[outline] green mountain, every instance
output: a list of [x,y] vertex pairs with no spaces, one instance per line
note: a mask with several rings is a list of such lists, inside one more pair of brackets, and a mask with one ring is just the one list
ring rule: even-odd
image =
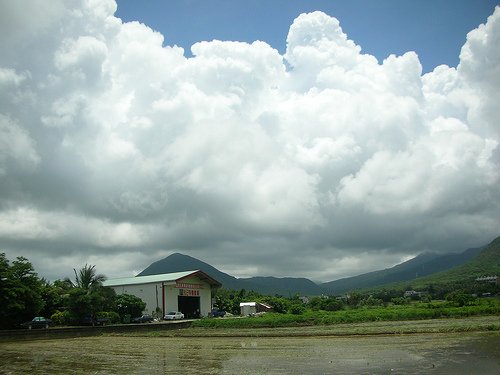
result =
[[201,270],[221,283],[225,289],[241,290],[240,289],[252,290],[255,286],[250,283],[245,282],[238,279],[217,269],[209,264],[192,257],[178,253],[173,254],[153,263],[136,276],[142,276],[159,274],[179,272],[194,270]]
[[192,257],[178,253],[174,253],[164,259],[154,262],[140,273],[136,276],[141,276],[195,270],[201,270],[222,283],[223,288],[237,290],[245,289],[249,291],[252,290],[259,293],[267,295],[279,295],[288,296],[296,294],[319,295],[324,292],[318,285],[307,279],[303,278],[279,278],[271,277],[237,278],[223,272],[204,262]]
[[245,289],[268,295],[280,295],[288,297],[296,294],[314,296],[312,295],[331,294],[339,295],[356,289],[371,290],[386,288],[406,288],[410,283],[413,289],[423,289],[430,285],[461,283],[473,282],[477,277],[486,276],[500,275],[500,236],[487,246],[480,248],[470,249],[458,254],[448,254],[440,255],[432,253],[425,253],[407,261],[390,268],[320,284],[319,285],[306,278],[288,278],[265,277],[237,278],[221,271],[210,265],[195,258],[183,254],[175,253],[163,259],[153,263],[137,275],[140,276],[176,272],[200,269],[222,283],[224,288],[236,290]]
[[321,286],[306,278],[296,278],[286,277],[282,278],[270,277],[251,277],[253,278],[238,279],[246,281],[258,286],[258,292],[262,294],[271,295],[281,295],[287,297],[297,294],[302,295],[320,295],[325,294],[325,290]]
[[465,284],[473,282],[479,277],[486,276],[500,276],[500,237],[498,237],[483,249],[479,255],[462,265],[454,268],[447,271],[441,272],[417,279],[412,282],[412,286],[415,288],[424,288],[429,285],[448,284]]
[[483,248],[470,249],[458,254],[452,253],[441,255],[433,253],[423,253],[407,261],[390,268],[328,282],[319,285],[330,294],[340,295],[355,289],[362,289],[375,287],[396,282],[414,280],[420,277],[447,270],[465,263],[479,254]]

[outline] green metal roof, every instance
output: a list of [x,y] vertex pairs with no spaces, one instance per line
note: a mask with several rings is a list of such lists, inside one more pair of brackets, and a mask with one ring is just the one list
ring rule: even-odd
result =
[[192,275],[197,276],[204,280],[210,284],[216,286],[222,285],[217,281],[206,274],[200,270],[194,270],[188,271],[162,274],[143,276],[138,276],[134,277],[122,278],[110,279],[103,282],[103,286],[109,286],[107,287],[129,285],[144,284],[166,282],[174,282],[178,280]]

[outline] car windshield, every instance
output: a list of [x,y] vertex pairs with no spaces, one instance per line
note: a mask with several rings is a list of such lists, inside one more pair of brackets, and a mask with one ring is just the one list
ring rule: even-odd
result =
[[176,312],[170,312],[166,315],[176,315]]

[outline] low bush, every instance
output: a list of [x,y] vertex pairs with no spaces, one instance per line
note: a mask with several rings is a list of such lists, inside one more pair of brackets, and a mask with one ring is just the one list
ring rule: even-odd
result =
[[289,308],[288,312],[292,314],[297,315],[303,314],[306,310],[306,309],[303,305],[295,304]]
[[255,328],[315,325],[328,325],[344,323],[353,323],[379,321],[417,320],[443,318],[454,318],[483,315],[500,315],[500,300],[496,298],[495,302],[481,301],[476,305],[465,306],[459,307],[445,303],[417,303],[406,305],[392,305],[385,307],[362,307],[333,311],[316,311],[308,310],[300,314],[290,313],[286,314],[270,313],[257,317],[229,319],[203,319],[193,322],[193,327],[232,328]]
[[113,324],[120,323],[120,315],[117,313],[113,311],[109,311],[111,312],[98,312],[96,315],[97,318],[103,318],[108,319],[109,323]]
[[62,312],[58,310],[57,309],[55,313],[51,315],[50,319],[52,320],[55,325],[63,325],[68,324],[69,318],[68,320],[68,315],[69,315],[67,311]]

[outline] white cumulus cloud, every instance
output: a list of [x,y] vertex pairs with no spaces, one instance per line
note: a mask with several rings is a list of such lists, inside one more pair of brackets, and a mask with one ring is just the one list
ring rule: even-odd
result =
[[[184,49],[170,45],[168,37],[138,22],[125,23],[115,17],[115,1],[29,2],[2,2],[0,8],[0,59],[0,249],[12,256],[26,255],[50,278],[66,277],[70,272],[61,268],[91,261],[111,277],[135,273],[169,252],[180,251],[209,262],[227,272],[301,276],[327,281],[368,269],[359,265],[368,259],[372,268],[384,267],[423,250],[460,251],[486,243],[499,234],[500,194],[500,123],[500,8],[467,36],[458,67],[440,66],[424,76],[418,56],[413,51],[378,62],[345,34],[336,18],[320,12],[299,15],[290,27],[284,55],[263,42],[200,41],[191,47],[193,57],[186,57]],[[36,262],[43,255],[54,262]],[[30,5],[33,13],[23,12]]]

